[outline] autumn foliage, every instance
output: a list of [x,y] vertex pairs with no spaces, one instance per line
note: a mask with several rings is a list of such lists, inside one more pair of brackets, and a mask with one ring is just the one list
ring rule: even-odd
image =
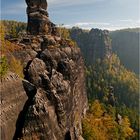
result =
[[9,71],[11,71],[17,74],[21,77],[23,77],[23,67],[20,61],[21,60],[17,60],[14,56],[13,53],[16,51],[20,50],[20,46],[16,45],[17,44],[12,43],[9,41],[5,39],[6,29],[6,28],[2,23],[1,21],[0,24],[0,55],[1,53],[0,62],[0,76],[2,77]]
[[88,114],[87,112],[87,116],[83,121],[83,136],[85,139],[86,140],[127,140],[134,137],[134,132],[132,128],[130,126],[130,122],[128,118],[129,117],[126,117],[122,118],[120,125],[116,120],[116,117],[112,114],[106,110],[103,104],[98,101],[100,100],[96,100],[90,104],[90,108]]

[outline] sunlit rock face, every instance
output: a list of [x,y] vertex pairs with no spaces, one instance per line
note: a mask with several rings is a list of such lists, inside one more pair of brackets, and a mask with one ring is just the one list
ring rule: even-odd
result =
[[[19,44],[22,48],[18,55],[16,51],[16,56],[21,59],[24,64],[24,80],[19,85],[14,84],[11,90],[13,90],[15,94],[11,94],[10,95],[10,99],[15,98],[15,95],[20,96],[23,89],[23,99],[19,100],[19,97],[15,102],[19,103],[18,109],[14,108],[8,111],[11,115],[9,115],[10,122],[8,121],[1,126],[5,126],[3,138],[5,140],[31,140],[82,140],[82,130],[81,121],[85,114],[87,109],[87,98],[85,84],[85,67],[82,55],[80,49],[74,46],[70,41],[71,40],[66,40],[60,37],[54,24],[50,22],[48,18],[47,7],[47,2],[44,0],[26,0],[27,5],[28,23],[28,35],[21,40],[20,40]],[[8,101],[9,107],[14,102],[6,98],[4,99],[6,103]],[[5,91],[5,95],[9,95],[9,91]],[[17,116],[12,117],[12,113],[14,114],[15,111]],[[22,89],[19,88],[22,86]],[[9,125],[14,126],[10,127]],[[6,88],[5,86],[3,90]],[[3,118],[4,120],[7,118]]]
[[84,66],[83,59],[80,54],[80,49],[67,47],[65,48],[46,49],[41,52],[39,58],[34,58],[30,64],[26,69],[26,73],[29,78],[29,82],[33,84],[36,88],[35,93],[30,92],[27,87],[27,94],[29,91],[29,98],[31,95],[31,103],[28,107],[26,114],[24,117],[25,121],[21,131],[17,133],[17,137],[23,139],[30,139],[33,137],[38,139],[51,140],[63,140],[68,139],[77,140],[82,134],[81,120],[84,116],[84,114],[87,108],[87,101],[85,87],[85,83]]
[[50,21],[48,17],[47,6],[47,1],[45,0],[26,0],[27,6],[28,23],[27,30],[28,34],[32,35],[45,34],[54,34],[58,33],[56,31],[55,25],[51,22]]

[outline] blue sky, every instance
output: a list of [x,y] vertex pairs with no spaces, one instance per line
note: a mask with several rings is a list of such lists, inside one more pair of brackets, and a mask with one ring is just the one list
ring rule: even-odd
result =
[[[140,27],[140,16],[139,18],[140,12],[140,5],[139,0],[48,0],[48,5],[49,5],[48,9],[50,18],[55,24],[63,24],[67,27],[77,26],[83,28],[87,29],[92,28],[98,28],[112,30],[124,28],[127,28]],[[2,13],[1,15],[2,19],[5,19],[22,21],[26,22],[27,21],[26,16],[26,7],[25,0],[1,0],[1,9]]]

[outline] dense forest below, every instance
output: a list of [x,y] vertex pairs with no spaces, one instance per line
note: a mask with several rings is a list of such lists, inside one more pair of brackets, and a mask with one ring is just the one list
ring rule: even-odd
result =
[[[74,28],[70,30],[63,28],[59,28],[60,35],[67,39],[73,39],[81,49],[83,54],[85,58],[86,68],[86,76],[87,92],[89,100],[89,109],[86,117],[83,121],[83,137],[87,140],[139,140],[139,110],[138,112],[139,104],[139,80],[137,75],[131,71],[135,71],[138,75],[138,59],[139,55],[138,53],[139,47],[138,40],[139,32],[135,29],[131,31],[127,29],[128,30],[116,31],[112,32],[104,31],[97,29],[93,29],[90,31],[86,31],[78,28]],[[1,26],[3,30],[1,30],[1,43],[4,44],[6,43],[7,48],[2,48],[4,53],[8,51],[9,55],[17,47],[10,42],[14,39],[19,39],[26,34],[26,23],[19,22],[13,21],[2,21]],[[4,56],[1,59],[1,64],[0,71],[1,75],[5,75],[9,67],[12,70],[17,72],[22,78],[22,71],[23,67],[22,63],[13,56],[12,55],[9,63],[9,59]]]

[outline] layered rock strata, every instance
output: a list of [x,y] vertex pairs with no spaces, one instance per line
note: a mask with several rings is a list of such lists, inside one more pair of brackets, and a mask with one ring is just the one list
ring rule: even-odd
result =
[[47,1],[45,0],[26,0],[27,6],[28,23],[28,27],[27,30],[28,34],[34,35],[41,34],[54,34],[58,33],[56,32],[56,28],[54,24],[49,20],[48,15],[47,8],[48,4],[47,6]]
[[28,98],[24,89],[22,80],[15,74],[13,73],[8,73],[6,77],[1,80],[0,85],[0,96],[1,100],[0,105],[0,126],[1,134],[0,132],[1,140],[12,140],[13,137],[16,130],[17,120],[19,116],[20,112],[22,112],[23,109]]
[[[2,133],[4,134],[3,139],[6,140],[31,140],[82,140],[82,130],[81,121],[85,114],[87,109],[87,97],[85,87],[85,70],[84,61],[81,54],[80,49],[74,46],[70,41],[71,40],[66,40],[60,37],[54,24],[49,21],[47,11],[47,2],[44,0],[40,1],[36,0],[26,0],[27,5],[28,21],[28,35],[19,42],[20,47],[23,48],[19,52],[15,52],[15,56],[20,59],[21,59],[24,65],[24,74],[25,76],[23,82],[22,82],[24,89],[20,90],[16,91],[18,85],[13,85],[11,89],[15,93],[10,95],[11,98],[20,97],[20,94],[23,90],[25,99],[16,101],[21,103],[21,108],[17,109],[14,108],[7,112],[12,114],[8,117],[12,121],[5,124],[6,128]],[[16,126],[12,131],[8,127],[9,125]],[[6,92],[3,94],[8,95],[9,93],[4,90],[6,89],[6,86],[1,89]],[[17,115],[14,119],[12,113],[16,111]],[[4,99],[6,103],[9,100],[8,97]],[[9,101],[9,106],[13,103]],[[12,132],[9,136],[9,131]],[[3,129],[4,127],[3,123],[2,125]],[[4,117],[5,113],[2,116]],[[8,136],[7,138],[6,133]]]

